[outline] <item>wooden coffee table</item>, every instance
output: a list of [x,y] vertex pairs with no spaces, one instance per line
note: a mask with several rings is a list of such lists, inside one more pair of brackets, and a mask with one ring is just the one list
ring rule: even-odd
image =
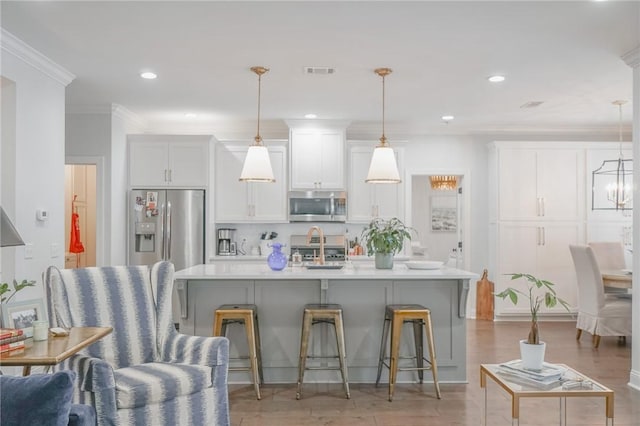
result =
[[54,337],[50,334],[48,340],[40,341],[34,341],[31,338],[26,340],[25,349],[7,352],[0,354],[0,366],[23,366],[23,375],[26,376],[30,374],[32,366],[54,366],[68,358],[93,343],[99,340],[112,332],[112,327],[74,327],[69,330],[69,336]]
[[512,406],[512,425],[519,425],[519,403],[521,398],[558,398],[560,406],[559,419],[559,425],[567,425],[566,412],[566,397],[604,397],[606,401],[605,408],[605,425],[614,425],[614,391],[606,387],[573,369],[562,364],[557,364],[568,369],[564,376],[575,381],[591,382],[591,389],[579,387],[567,389],[560,385],[551,389],[544,389],[521,384],[498,372],[498,364],[480,364],[480,385],[484,390],[484,400],[481,424],[487,426],[487,376],[495,382],[511,396]]

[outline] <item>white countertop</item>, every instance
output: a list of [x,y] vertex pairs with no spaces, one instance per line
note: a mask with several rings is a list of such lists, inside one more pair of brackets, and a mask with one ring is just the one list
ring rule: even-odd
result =
[[373,264],[359,262],[337,270],[307,269],[301,266],[293,267],[288,267],[281,271],[272,271],[266,262],[263,264],[232,262],[196,265],[176,272],[175,278],[179,280],[233,279],[285,280],[290,279],[396,279],[407,280],[411,279],[434,280],[444,279],[463,280],[477,279],[480,275],[467,271],[445,267],[439,269],[425,270],[408,269],[403,263],[394,264],[393,269],[389,270],[376,269]]

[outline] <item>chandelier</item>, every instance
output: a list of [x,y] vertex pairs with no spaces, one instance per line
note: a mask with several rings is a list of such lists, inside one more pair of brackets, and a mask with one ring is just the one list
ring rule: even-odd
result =
[[[633,163],[631,159],[624,159],[622,148],[622,105],[627,102],[623,100],[618,100],[611,103],[618,106],[619,110],[619,124],[618,128],[619,136],[619,155],[617,160],[605,160],[600,167],[592,172],[592,210],[631,210],[632,190]],[[602,197],[600,191],[605,191]],[[606,195],[606,203],[603,202]]]
[[367,176],[364,182],[371,183],[400,183],[401,181],[399,174],[394,151],[389,145],[386,138],[384,125],[385,117],[385,77],[393,71],[389,68],[378,68],[373,71],[382,78],[382,135],[380,139],[380,144],[374,150]]
[[431,189],[436,190],[455,190],[457,187],[457,176],[449,175],[434,175],[430,177],[430,181]]
[[270,70],[261,66],[254,66],[250,69],[258,76],[258,103],[257,126],[257,132],[254,140],[254,144],[250,146],[245,159],[239,180],[246,182],[266,182],[270,183],[275,182],[272,166],[267,148],[263,145],[260,133],[260,111],[261,89],[261,76]]

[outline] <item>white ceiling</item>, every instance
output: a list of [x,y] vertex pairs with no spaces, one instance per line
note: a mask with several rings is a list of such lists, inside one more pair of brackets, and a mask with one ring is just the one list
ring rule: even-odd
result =
[[[257,77],[248,69],[255,64],[270,67],[262,83],[262,117],[264,126],[284,124],[283,119],[299,119],[311,111],[323,119],[350,120],[354,128],[367,128],[380,133],[382,85],[373,68],[390,66],[394,71],[386,80],[386,122],[390,139],[394,129],[410,134],[513,132],[560,132],[617,131],[618,109],[610,103],[617,99],[632,100],[632,70],[620,57],[640,44],[640,3],[636,1],[505,2],[353,1],[220,2],[210,1],[185,2],[1,1],[2,27],[77,76],[67,89],[67,105],[71,109],[118,104],[134,112],[155,128],[214,133],[238,124],[256,121]],[[335,66],[335,75],[304,75],[304,66]],[[631,101],[623,108],[624,128],[631,129]],[[152,69],[160,77],[152,81],[140,79],[139,72]],[[503,73],[508,80],[498,84],[488,83],[487,76]],[[538,108],[525,109],[520,106],[531,101],[544,101]],[[448,125],[440,120],[443,113],[456,116]],[[199,114],[196,118],[185,118],[187,111]]]

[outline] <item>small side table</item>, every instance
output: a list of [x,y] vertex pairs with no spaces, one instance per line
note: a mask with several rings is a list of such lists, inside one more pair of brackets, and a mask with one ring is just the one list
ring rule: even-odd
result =
[[49,336],[48,340],[38,341],[27,339],[25,349],[0,354],[0,366],[23,366],[23,376],[30,375],[32,366],[51,366],[56,365],[93,343],[104,337],[112,332],[112,327],[74,327],[69,330],[69,335],[57,337]]
[[614,392],[601,384],[565,365],[559,364],[567,369],[567,375],[573,379],[592,382],[592,389],[564,389],[560,386],[550,389],[542,389],[518,383],[517,381],[511,381],[509,377],[504,376],[499,373],[498,364],[480,364],[480,387],[484,389],[484,401],[481,419],[481,424],[487,426],[487,377],[491,378],[511,396],[512,404],[512,425],[519,425],[519,406],[520,398],[558,398],[560,407],[559,422],[561,426],[567,425],[566,412],[566,397],[604,397],[606,401],[605,412],[605,426],[614,425]]

